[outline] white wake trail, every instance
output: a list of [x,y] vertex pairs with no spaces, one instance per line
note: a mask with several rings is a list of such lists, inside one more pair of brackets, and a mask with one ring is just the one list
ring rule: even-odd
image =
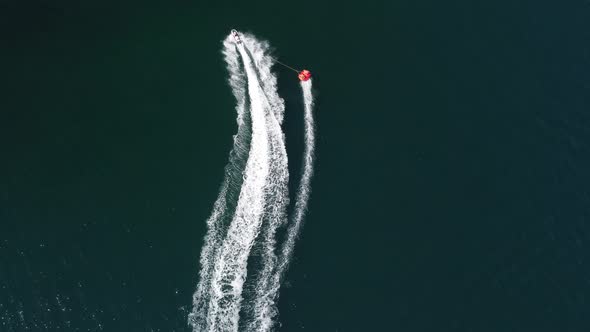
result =
[[281,278],[287,268],[294,249],[294,245],[301,229],[303,218],[306,212],[311,191],[311,181],[313,174],[313,168],[315,148],[315,127],[313,115],[313,108],[314,104],[312,90],[312,80],[300,82],[304,98],[304,120],[305,142],[303,161],[303,172],[296,199],[293,217],[287,234],[287,238],[283,246],[281,253],[278,277]]
[[210,331],[237,331],[238,327],[243,285],[246,278],[248,256],[261,225],[265,204],[264,190],[269,172],[269,145],[265,114],[265,104],[262,91],[257,78],[254,66],[243,45],[239,43],[238,48],[242,58],[248,79],[248,87],[252,124],[252,135],[250,152],[243,183],[234,218],[230,225],[218,259],[215,263],[211,285],[210,301],[207,321]]
[[269,106],[270,111],[266,113],[269,132],[269,139],[271,143],[271,164],[265,212],[265,223],[258,240],[259,246],[259,267],[252,276],[253,297],[252,302],[248,307],[244,317],[246,322],[244,329],[248,331],[264,331],[270,328],[268,324],[275,314],[276,308],[272,294],[269,290],[277,266],[276,245],[276,233],[280,226],[284,225],[287,219],[286,210],[289,202],[288,187],[288,161],[284,135],[280,126],[284,116],[284,102],[277,92],[277,78],[271,71],[274,60],[269,53],[269,47],[267,43],[258,41],[246,35],[243,39],[251,53],[264,94]]
[[[287,230],[287,235],[279,254],[278,267],[273,276],[273,281],[269,293],[271,293],[276,302],[278,298],[278,293],[282,279],[288,267],[294,251],[296,241],[299,235],[303,223],[303,219],[306,212],[311,191],[311,181],[313,174],[313,168],[315,148],[315,127],[313,115],[313,108],[312,79],[300,82],[304,98],[304,120],[305,142],[303,157],[303,172],[297,194],[292,218],[289,220],[290,224]],[[272,329],[273,321],[271,320],[264,326],[268,326],[268,330]]]
[[[201,266],[199,282],[193,298],[193,310],[189,317],[189,322],[193,327],[193,331],[271,331],[277,311],[276,306],[281,279],[288,266],[307,206],[313,169],[314,142],[313,101],[311,90],[311,81],[302,82],[305,105],[305,143],[302,179],[297,193],[292,219],[287,219],[286,210],[289,203],[288,182],[288,162],[284,135],[281,128],[284,114],[284,102],[277,92],[277,78],[270,70],[275,60],[270,55],[268,43],[256,40],[252,35],[242,35],[242,44],[236,44],[230,35],[224,42],[224,53],[230,74],[229,81],[237,101],[238,129],[219,195],[214,205],[212,214],[207,223],[208,228],[200,260]],[[277,248],[277,232],[288,221],[285,237],[281,247]],[[248,271],[249,257],[253,258],[252,270]],[[240,322],[241,313],[244,321]],[[248,288],[244,289],[246,281]]]
[[303,218],[306,212],[311,191],[311,181],[313,174],[313,168],[315,148],[315,127],[313,115],[313,108],[314,104],[312,90],[312,79],[301,82],[304,99],[304,120],[305,142],[303,161],[303,172],[296,199],[293,217],[287,233],[287,238],[284,242],[280,256],[280,261],[279,270],[276,276],[280,279],[287,268],[290,260],[293,253],[295,242],[302,226]]
[[193,309],[189,317],[189,322],[196,331],[203,331],[207,329],[206,321],[210,296],[211,276],[213,267],[225,234],[226,225],[232,214],[231,207],[231,202],[234,198],[235,192],[239,190],[242,184],[243,163],[247,157],[250,131],[249,124],[245,120],[248,116],[246,108],[246,79],[239,56],[238,52],[232,39],[228,37],[224,42],[223,52],[229,73],[229,82],[237,102],[236,108],[238,128],[237,133],[234,137],[234,142],[219,195],[214,205],[212,214],[207,221],[208,230],[205,238],[200,260],[201,268],[199,282],[193,297]]
[[256,332],[261,331],[271,331],[275,323],[274,319],[278,313],[277,304],[281,282],[286,271],[294,251],[295,243],[300,232],[307,207],[311,191],[311,181],[313,174],[313,168],[315,145],[315,128],[313,114],[313,105],[312,84],[311,80],[301,82],[304,99],[304,119],[305,143],[303,159],[303,171],[296,198],[292,217],[289,221],[286,237],[279,252],[278,256],[273,260],[276,261],[274,270],[268,274],[268,279],[263,283],[259,285],[254,307],[256,308],[254,318],[247,326],[246,331]]

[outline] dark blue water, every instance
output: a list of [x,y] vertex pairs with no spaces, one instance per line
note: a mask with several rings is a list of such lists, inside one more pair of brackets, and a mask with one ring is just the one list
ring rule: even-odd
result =
[[[62,3],[1,1],[0,6],[0,253],[0,331],[189,331],[186,321],[198,275],[198,260],[207,218],[218,192],[236,128],[233,97],[227,83],[220,42],[233,27],[269,40],[283,62],[312,70],[317,94],[317,162],[310,208],[280,300],[280,331],[590,331],[587,312],[590,289],[590,193],[590,118],[589,114],[590,5],[584,1],[476,3],[458,0],[444,3],[434,1],[338,4],[316,3],[193,3],[178,1],[163,3]],[[287,103],[285,128],[293,178],[298,178],[302,142],[300,90],[292,73],[278,67],[280,91]]]

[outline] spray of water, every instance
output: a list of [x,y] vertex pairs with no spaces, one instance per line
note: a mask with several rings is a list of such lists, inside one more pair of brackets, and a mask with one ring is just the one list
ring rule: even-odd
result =
[[313,168],[315,144],[315,128],[313,114],[312,80],[301,82],[304,98],[304,105],[305,109],[304,118],[305,141],[302,178],[299,187],[295,204],[294,214],[288,230],[287,237],[283,245],[281,252],[279,270],[277,274],[279,281],[286,269],[293,253],[295,242],[299,234],[302,224],[303,218],[306,212],[311,190],[311,179],[313,175]]
[[270,165],[268,132],[265,115],[265,104],[262,91],[255,72],[254,65],[249,57],[243,44],[239,44],[238,48],[243,60],[248,79],[248,89],[250,101],[250,109],[252,121],[252,138],[249,157],[244,174],[244,179],[234,217],[230,225],[218,258],[215,263],[211,286],[208,320],[210,330],[237,331],[243,286],[246,276],[247,260],[254,241],[260,229],[265,205],[265,191]]
[[[207,222],[208,230],[201,256],[200,278],[193,299],[193,310],[189,317],[189,322],[195,331],[269,331],[273,325],[273,319],[276,315],[276,302],[281,279],[288,265],[307,205],[313,158],[313,130],[311,82],[302,82],[305,101],[305,150],[303,175],[285,240],[281,247],[277,247],[276,232],[287,222],[286,208],[289,202],[287,156],[284,137],[281,127],[284,113],[284,103],[277,93],[276,77],[270,70],[274,60],[269,54],[269,44],[256,40],[252,35],[242,35],[243,44],[235,44],[231,37],[226,38],[223,50],[230,74],[230,85],[237,100],[238,129],[219,196],[213,207],[213,213]],[[248,260],[257,257],[255,268],[248,269]],[[246,281],[250,288],[245,289]],[[254,245],[258,250],[252,252]]]
[[315,138],[315,129],[313,115],[313,100],[311,80],[301,82],[304,98],[304,105],[305,109],[304,118],[305,142],[303,164],[303,173],[296,197],[294,210],[289,222],[286,237],[279,251],[278,257],[274,259],[276,263],[272,272],[268,274],[268,279],[264,284],[260,284],[258,290],[258,295],[255,300],[257,311],[255,319],[248,324],[247,331],[270,331],[274,325],[275,318],[278,313],[276,306],[278,299],[280,285],[283,277],[287,269],[293,253],[296,240],[299,234],[307,207],[311,191],[311,181],[313,174],[313,169]]
[[251,133],[247,99],[246,77],[242,67],[241,61],[233,41],[229,36],[224,42],[223,54],[229,73],[229,82],[237,102],[236,108],[238,129],[225,171],[225,175],[218,198],[214,204],[212,214],[207,221],[208,230],[204,240],[200,262],[201,267],[200,274],[200,279],[193,297],[193,309],[189,317],[189,322],[196,331],[207,331],[207,314],[209,306],[211,280],[213,267],[224,239],[227,227],[235,210],[235,203],[233,207],[231,202],[236,202],[243,182],[243,175],[250,145]]

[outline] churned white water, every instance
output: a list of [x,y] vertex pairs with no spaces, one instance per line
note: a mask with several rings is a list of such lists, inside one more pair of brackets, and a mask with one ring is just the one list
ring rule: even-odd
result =
[[[277,92],[277,78],[271,71],[274,61],[269,52],[269,45],[250,35],[241,35],[242,43],[237,45],[231,35],[226,38],[223,51],[229,72],[229,82],[237,101],[237,116],[238,128],[220,192],[207,223],[208,228],[201,254],[199,280],[193,299],[193,309],[188,319],[194,331],[268,331],[272,329],[277,312],[276,305],[281,279],[287,269],[302,223],[310,193],[310,183],[313,171],[314,131],[312,108],[311,80],[302,83],[305,111],[305,142],[303,174],[296,197],[293,215],[288,217],[286,211],[289,201],[288,184],[289,178],[285,140],[281,127],[285,109],[284,102]],[[282,243],[277,243],[277,231],[286,224],[286,234]],[[257,256],[256,266],[247,268],[250,256]],[[247,281],[252,289],[244,298],[244,286]],[[256,253],[251,252],[256,244]]]

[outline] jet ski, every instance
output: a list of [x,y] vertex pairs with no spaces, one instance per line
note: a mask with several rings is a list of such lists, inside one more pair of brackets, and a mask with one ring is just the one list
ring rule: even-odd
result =
[[233,30],[232,28],[231,33],[236,43],[241,44],[242,42],[241,38],[240,37],[238,32],[234,29]]

